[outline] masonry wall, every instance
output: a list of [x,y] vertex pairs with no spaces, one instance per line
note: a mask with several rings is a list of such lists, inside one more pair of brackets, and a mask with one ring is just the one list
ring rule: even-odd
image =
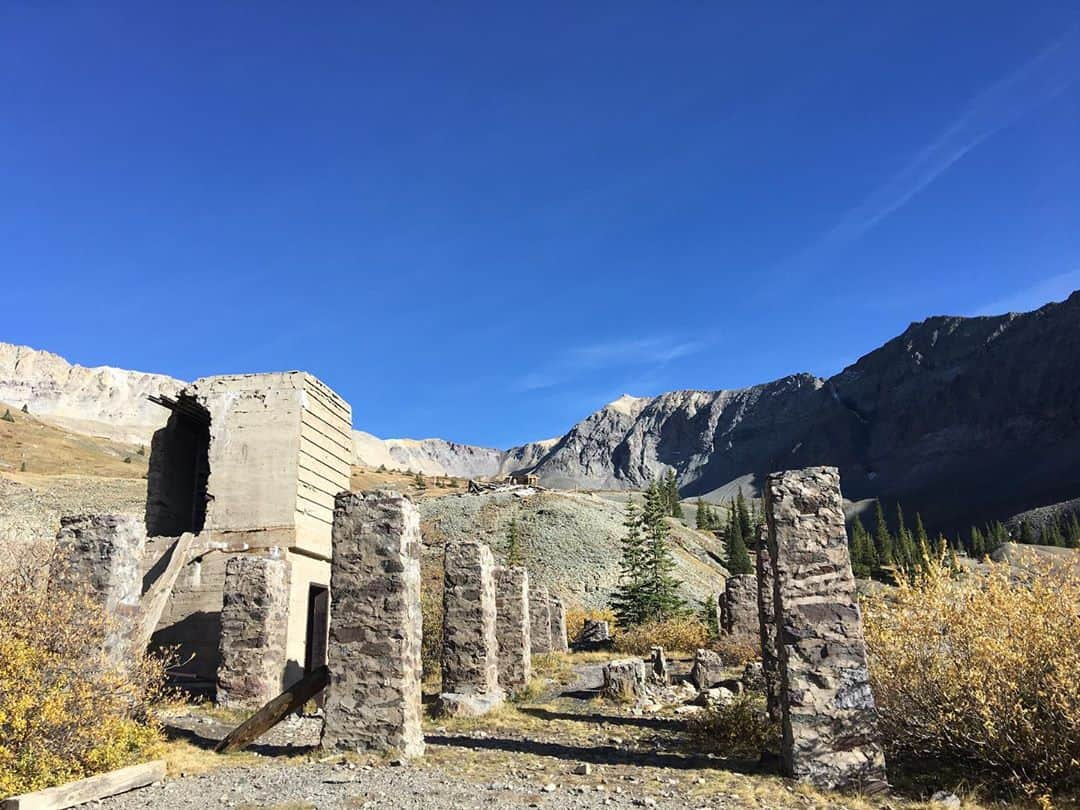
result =
[[551,653],[552,647],[550,600],[550,594],[546,587],[530,580],[529,595],[532,655]]
[[531,623],[529,614],[528,583],[528,572],[522,567],[499,567],[494,570],[496,597],[496,624],[498,645],[499,685],[505,692],[512,692],[526,687],[531,679]]
[[442,691],[446,693],[469,694],[499,694],[498,671],[498,648],[496,628],[496,604],[493,556],[488,546],[475,542],[464,541],[446,543],[444,562],[444,617],[442,663]]

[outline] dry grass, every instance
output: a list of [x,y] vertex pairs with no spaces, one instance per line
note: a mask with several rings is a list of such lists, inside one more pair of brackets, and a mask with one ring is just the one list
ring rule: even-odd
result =
[[416,477],[403,471],[373,469],[361,466],[353,466],[351,470],[350,487],[353,491],[364,491],[382,489],[403,493],[415,500],[439,497],[467,491],[468,479],[449,476],[424,476],[425,487],[421,488],[416,485]]
[[648,656],[652,647],[657,646],[672,654],[692,654],[697,649],[708,646],[709,640],[708,627],[700,617],[693,615],[687,615],[657,622],[653,622],[622,630],[615,640],[616,649],[623,653],[640,656]]

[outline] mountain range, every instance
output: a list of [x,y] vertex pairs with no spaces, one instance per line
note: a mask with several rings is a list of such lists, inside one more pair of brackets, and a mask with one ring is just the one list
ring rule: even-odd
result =
[[[556,488],[639,489],[655,476],[674,468],[683,497],[727,495],[739,484],[753,494],[768,471],[820,464],[839,465],[846,497],[855,501],[875,498],[919,512],[934,528],[951,529],[1080,496],[1080,296],[1079,292],[1029,313],[981,317],[939,316],[920,321],[831,378],[797,374],[743,389],[674,391],[654,397],[623,396],[582,420],[561,437],[503,450],[463,445],[441,439],[381,439],[362,431],[354,431],[354,460],[359,464],[465,477],[494,477],[521,470],[535,472],[545,486]],[[146,396],[173,391],[184,384],[169,377],[108,368],[84,369],[51,353],[0,343],[0,400],[83,431],[131,441],[148,439],[164,415]]]

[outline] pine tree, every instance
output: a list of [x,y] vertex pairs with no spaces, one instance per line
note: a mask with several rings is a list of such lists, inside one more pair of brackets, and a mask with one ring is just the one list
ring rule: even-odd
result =
[[1037,542],[1030,524],[1026,521],[1022,521],[1020,525],[1020,529],[1018,542],[1022,544],[1034,544]]
[[647,619],[659,620],[669,618],[684,611],[686,605],[677,593],[682,583],[674,577],[675,563],[669,544],[670,528],[666,520],[664,487],[658,481],[648,490],[642,517],[645,535],[645,559],[646,579],[645,583],[648,609]]
[[519,566],[524,565],[524,552],[520,529],[516,518],[512,518],[508,527],[506,541],[506,557],[507,565],[512,566]]
[[681,519],[683,515],[679,494],[676,473],[674,469],[670,469],[665,480],[665,490],[668,506],[668,514],[673,517]]
[[621,541],[620,578],[619,584],[610,601],[619,625],[625,628],[641,624],[646,618],[648,607],[646,587],[646,561],[645,542],[642,532],[642,517],[632,499],[628,497],[623,523],[626,533]]
[[4,421],[12,423],[16,422],[10,411],[10,409],[6,409],[4,413],[0,418]]
[[725,537],[727,552],[726,566],[730,575],[750,574],[754,572],[753,564],[750,559],[742,529],[742,524],[739,517],[737,503],[732,503]]
[[738,488],[735,504],[740,525],[740,530],[745,543],[752,537],[753,527],[745,498],[741,487]]
[[708,521],[707,506],[701,497],[698,497],[695,503],[695,529],[702,530],[708,528]]
[[982,559],[986,552],[986,541],[982,533],[976,526],[972,526],[971,528],[967,551],[972,558],[978,560]]
[[879,574],[884,569],[894,564],[894,540],[889,530],[881,502],[877,500],[875,510],[875,528],[873,537]]
[[909,573],[913,571],[919,559],[919,551],[911,531],[907,528],[901,504],[897,502],[896,506],[897,524],[897,532],[894,553],[894,561],[900,568]]
[[1080,517],[1074,512],[1069,523],[1067,534],[1065,539],[1066,547],[1074,549],[1080,548]]
[[873,541],[857,515],[851,525],[851,533],[849,543],[852,568],[855,576],[859,578],[870,578],[876,569],[876,558]]
[[422,489],[426,489],[426,482],[422,473],[417,471],[414,478],[414,484],[417,488]]

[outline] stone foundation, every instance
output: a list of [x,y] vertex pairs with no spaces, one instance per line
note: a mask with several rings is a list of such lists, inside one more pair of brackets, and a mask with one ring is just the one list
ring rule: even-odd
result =
[[335,500],[331,573],[332,602],[327,657],[331,680],[326,695],[322,745],[329,749],[363,751],[395,751],[404,756],[418,756],[425,750],[421,725],[421,665],[420,556],[421,540],[418,511],[405,495],[383,492],[340,493]]
[[448,705],[453,702],[453,696],[483,697],[482,701],[468,701],[480,711],[485,711],[497,704],[502,693],[498,681],[499,670],[493,556],[488,546],[477,542],[447,542],[444,559],[444,619],[442,657],[442,692],[449,696],[444,702]]
[[565,608],[561,599],[555,596],[551,596],[549,605],[551,642],[552,652],[568,652],[568,645]]
[[280,549],[271,549],[267,555],[245,554],[233,557],[226,562],[220,635],[217,703],[226,708],[257,709],[283,691],[282,674],[285,668],[290,582],[289,566]]
[[551,653],[552,648],[550,597],[547,587],[530,581],[529,597],[532,655]]
[[765,486],[765,511],[768,528],[768,548],[775,572],[773,602],[777,627],[781,709],[783,732],[781,755],[784,773],[826,789],[856,788],[872,792],[885,786],[885,762],[877,728],[877,713],[868,678],[865,645],[849,557],[838,471],[827,466],[770,474]]
[[54,559],[50,567],[49,588],[87,593],[103,607],[110,621],[101,644],[107,660],[114,663],[125,663],[131,659],[130,636],[138,622],[142,582],[141,559],[146,539],[142,521],[135,517],[122,515],[81,515],[61,517],[61,530],[57,535]]
[[527,686],[531,678],[531,627],[529,611],[529,596],[528,573],[523,567],[500,567],[494,569],[496,596],[496,626],[498,645],[499,685],[505,692],[514,692]]

